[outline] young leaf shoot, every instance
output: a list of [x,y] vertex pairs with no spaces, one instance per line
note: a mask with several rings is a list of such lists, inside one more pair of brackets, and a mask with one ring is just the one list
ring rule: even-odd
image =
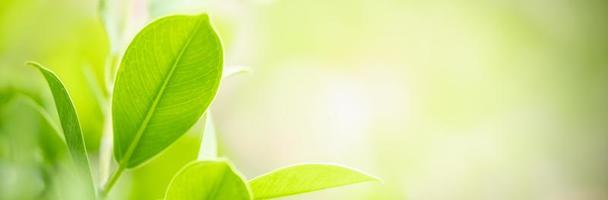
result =
[[77,173],[82,180],[83,188],[87,190],[82,192],[92,199],[95,199],[95,187],[92,178],[88,156],[76,110],[68,93],[64,85],[56,75],[50,70],[35,62],[28,62],[27,64],[37,68],[45,78],[51,90],[60,119],[60,122],[68,148],[72,158],[76,166]]

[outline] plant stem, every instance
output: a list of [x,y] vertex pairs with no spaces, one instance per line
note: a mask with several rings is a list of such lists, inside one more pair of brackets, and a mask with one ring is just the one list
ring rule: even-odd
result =
[[120,165],[117,170],[113,173],[106,185],[102,188],[101,195],[103,197],[107,196],[111,190],[113,186],[114,186],[118,179],[122,174],[125,168],[121,165]]
[[112,160],[113,135],[111,113],[110,115],[111,110],[110,105],[103,109],[107,109],[104,119],[104,124],[102,132],[102,136],[100,149],[99,156],[99,169],[100,185],[105,184],[108,180],[103,178],[108,177],[110,172]]

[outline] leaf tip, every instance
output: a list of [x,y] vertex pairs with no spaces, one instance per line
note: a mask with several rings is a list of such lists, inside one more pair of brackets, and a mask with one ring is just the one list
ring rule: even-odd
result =
[[252,68],[249,66],[231,66],[233,67],[224,68],[224,70],[222,74],[222,79],[230,78],[233,77],[244,74],[251,74],[254,72]]
[[198,17],[202,19],[200,20],[209,21],[210,19],[209,14],[204,12],[199,14],[198,13]]
[[56,76],[51,70],[45,67],[41,64],[35,61],[26,61],[25,64],[26,66],[30,66],[35,68],[39,70],[40,70],[40,72],[44,74],[47,73],[54,74],[52,75]]
[[365,173],[362,173],[369,178],[368,179],[367,181],[370,182],[376,182],[380,184],[384,184],[384,180],[382,178],[372,175]]
[[365,179],[359,182],[377,182],[381,184],[384,184],[384,180],[376,176],[370,174],[361,170],[346,166],[337,164],[326,164],[328,165],[332,165],[337,167],[341,167],[357,173],[366,178],[367,179]]
[[38,68],[42,68],[41,64],[35,61],[26,61],[24,64],[24,65],[33,67]]

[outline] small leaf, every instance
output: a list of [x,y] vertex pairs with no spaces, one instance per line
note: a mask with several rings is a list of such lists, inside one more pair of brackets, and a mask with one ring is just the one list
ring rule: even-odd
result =
[[112,104],[112,116],[114,127],[114,155],[120,166],[124,168],[131,168],[137,166],[155,156],[174,142],[188,130],[202,115],[208,108],[218,89],[222,72],[223,56],[221,43],[218,36],[211,26],[209,17],[205,14],[194,16],[179,15],[162,18],[148,25],[137,35],[129,46],[122,61],[117,77]]
[[[214,125],[211,115],[211,112],[207,111],[206,115],[203,118],[204,122],[205,122],[202,135],[201,142],[198,154],[198,160],[212,160],[216,159],[218,155],[217,151],[218,151],[216,131]],[[222,80],[235,76],[242,74],[251,73],[252,71],[250,67],[244,66],[231,66],[233,67],[224,68],[222,75]]]
[[67,151],[65,140],[61,136],[62,132],[55,120],[39,105],[28,96],[19,97],[32,109],[36,111],[39,115],[41,120],[40,123],[40,132],[38,136],[38,142],[40,147],[42,151],[41,153],[46,161],[49,161],[49,163],[55,165],[59,160]]
[[235,200],[247,200],[251,199],[249,189],[243,178],[234,169],[230,164],[225,161],[197,161],[185,166],[180,172],[178,172],[171,182],[166,193],[165,200],[214,200],[218,199]]
[[50,136],[56,138],[52,140],[58,140],[63,142],[64,140],[60,134],[62,134],[62,132],[59,126],[55,120],[45,111],[45,109],[36,102],[30,97],[26,95],[21,94],[15,95],[17,99],[26,103],[30,108],[35,110],[40,116],[45,124],[49,126],[49,131],[56,136]]
[[225,68],[224,69],[223,75],[222,79],[225,79],[243,74],[251,73],[253,70],[252,71],[251,67],[245,66],[230,66]]
[[0,106],[1,106],[6,103],[9,102],[14,95],[14,91],[12,91],[12,89],[1,88],[3,89],[0,89]]
[[59,116],[60,122],[67,145],[72,158],[77,168],[77,174],[82,180],[82,184],[86,184],[87,187],[83,187],[88,191],[83,191],[89,195],[91,199],[95,199],[95,187],[92,178],[85,144],[76,111],[69,95],[63,84],[57,76],[51,71],[37,63],[33,62],[28,62],[28,64],[39,69],[47,81],[51,90]]
[[198,154],[198,160],[212,160],[217,158],[217,139],[213,122],[210,111],[209,113],[208,111],[206,115],[204,118],[205,122],[204,129],[202,134],[202,138]]
[[376,178],[355,170],[335,165],[323,164],[302,164],[279,169],[253,179],[249,183],[254,195],[254,199],[267,199],[309,192],[336,187],[348,185],[363,182],[380,180]]

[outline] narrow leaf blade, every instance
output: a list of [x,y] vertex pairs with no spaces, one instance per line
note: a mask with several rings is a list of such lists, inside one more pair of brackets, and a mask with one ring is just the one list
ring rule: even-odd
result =
[[95,187],[92,179],[88,157],[80,125],[76,111],[71,99],[64,85],[60,80],[53,72],[37,63],[33,62],[26,63],[37,68],[38,68],[47,81],[54,99],[64,136],[66,142],[71,156],[78,170],[78,175],[82,180],[82,184],[86,184],[86,189],[85,193],[89,195],[93,200],[95,197]]
[[225,79],[229,78],[243,74],[251,73],[254,71],[250,68],[252,67],[244,66],[232,66],[224,68],[223,76],[222,79]]
[[124,56],[118,73],[113,95],[112,115],[114,127],[114,155],[121,166],[127,168],[135,167],[155,156],[174,142],[195,124],[209,106],[217,92],[222,74],[223,56],[222,47],[219,37],[213,29],[207,14],[192,16],[178,15],[162,18],[146,26],[135,38],[129,46]]
[[210,112],[207,112],[205,118],[204,116],[205,123],[201,142],[198,154],[198,160],[213,160],[217,158],[217,138],[214,125],[213,122]]
[[250,191],[245,181],[230,164],[225,161],[196,161],[186,166],[179,172],[176,175],[171,182],[166,193],[165,200],[214,200],[219,199],[242,200],[247,200],[251,199]]
[[325,164],[301,164],[279,169],[253,179],[249,183],[254,195],[254,199],[266,199],[292,195],[320,190],[369,181],[377,181],[379,179],[350,168],[335,165]]

